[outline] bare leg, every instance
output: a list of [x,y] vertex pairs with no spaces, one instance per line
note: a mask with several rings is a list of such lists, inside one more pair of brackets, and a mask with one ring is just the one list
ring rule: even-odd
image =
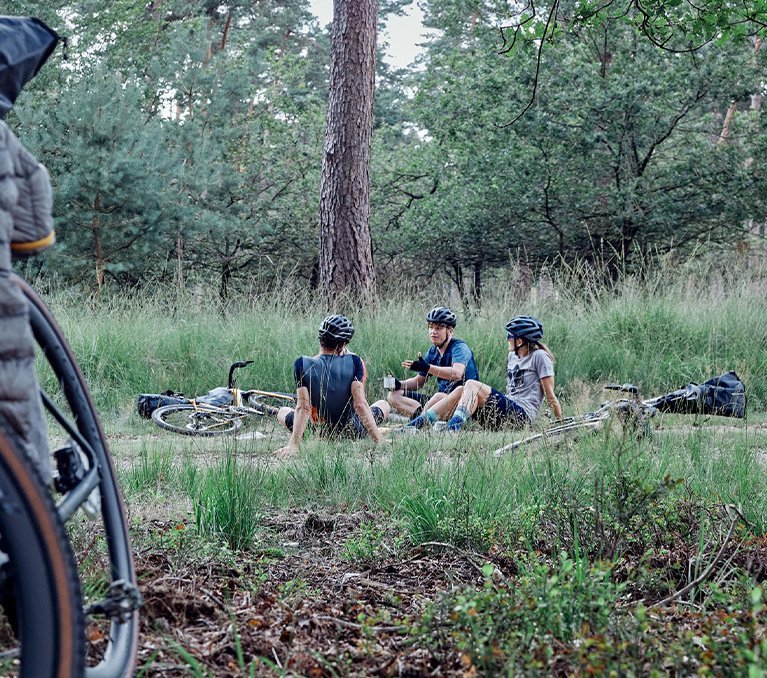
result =
[[449,394],[440,394],[444,396],[432,405],[430,401],[425,410],[430,409],[437,414],[438,420],[447,420],[453,412],[460,401],[464,387],[460,385]]
[[448,396],[442,392],[437,392],[431,397],[423,407],[424,412],[427,410],[432,409],[442,400]]
[[383,414],[384,420],[388,419],[391,409],[390,405],[384,400],[378,400],[371,405],[371,409],[375,407],[379,408]]
[[421,403],[414,399],[404,396],[403,391],[390,391],[387,396],[387,401],[394,410],[411,418],[417,410],[421,407]]
[[478,408],[485,405],[491,393],[491,387],[476,380],[468,380],[464,386],[460,399],[448,424],[449,431],[460,431],[468,418],[475,413]]
[[469,380],[465,384],[458,406],[464,408],[469,416],[475,413],[477,409],[485,405],[491,393],[491,387],[476,380]]
[[294,408],[286,407],[281,407],[277,413],[277,420],[284,426],[286,426],[286,418],[288,414],[294,412]]

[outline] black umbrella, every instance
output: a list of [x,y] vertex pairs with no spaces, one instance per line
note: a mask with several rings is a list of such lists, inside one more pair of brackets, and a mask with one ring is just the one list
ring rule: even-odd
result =
[[58,34],[38,19],[29,17],[16,17],[0,16],[0,118],[4,117],[10,109],[24,86],[38,71],[53,51],[59,39]]

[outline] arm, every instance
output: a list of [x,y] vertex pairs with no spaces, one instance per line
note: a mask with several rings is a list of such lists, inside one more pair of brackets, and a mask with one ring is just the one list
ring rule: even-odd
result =
[[435,365],[429,365],[428,374],[432,376],[450,381],[458,381],[463,379],[466,367],[465,364],[456,362],[451,366],[446,366],[442,367]]
[[354,410],[367,430],[372,440],[376,443],[380,443],[382,438],[376,424],[365,394],[364,383],[360,381],[354,381],[351,385],[351,390]]
[[309,393],[307,387],[299,387],[297,391],[297,403],[294,416],[293,429],[288,444],[276,451],[276,455],[290,455],[295,454],[298,450],[310,417],[311,410],[310,405]]
[[428,370],[428,374],[451,382],[462,381],[465,377],[466,367],[473,359],[472,352],[464,342],[460,340],[451,340],[450,349],[451,353],[450,366],[445,366],[431,365]]
[[541,378],[541,384],[547,402],[552,409],[558,421],[562,419],[562,410],[559,401],[554,392],[554,376],[548,376]]
[[[417,375],[401,381],[401,389],[413,390],[416,391],[422,387],[426,381],[426,377],[419,374]],[[402,366],[408,367],[413,361],[404,361]],[[406,362],[409,365],[405,365]]]

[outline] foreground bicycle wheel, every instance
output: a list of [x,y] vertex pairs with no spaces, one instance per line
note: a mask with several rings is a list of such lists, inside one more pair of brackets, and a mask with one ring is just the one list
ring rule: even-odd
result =
[[[70,519],[80,507],[86,505],[94,488],[98,488],[100,496],[100,545],[105,542],[108,566],[100,575],[99,599],[87,601],[87,621],[96,622],[104,619],[108,628],[95,666],[85,666],[87,678],[112,678],[132,675],[134,669],[138,636],[138,609],[142,601],[137,587],[132,553],[122,499],[107,442],[80,369],[66,340],[46,305],[25,281],[13,275],[14,281],[26,296],[29,303],[30,322],[35,339],[52,371],[60,392],[51,397],[42,392],[44,404],[61,429],[51,434],[68,436],[88,459],[89,467],[85,476],[64,495],[57,505],[58,514],[66,521]],[[97,575],[89,570],[89,581]]]
[[[83,675],[85,660],[85,643],[84,618],[76,562],[64,528],[48,491],[43,485],[32,463],[16,442],[16,435],[0,420],[0,551],[0,598],[9,624],[4,631],[8,640],[12,640],[8,626],[15,628],[20,648],[1,653],[0,671],[5,675],[19,670],[22,677],[59,676],[63,678]],[[19,660],[20,669],[13,669],[13,662]]]
[[202,407],[188,404],[170,405],[158,408],[152,412],[152,419],[160,427],[173,432],[186,435],[207,436],[215,436],[233,432],[240,429],[243,425],[243,418],[249,415],[245,413],[239,413],[221,408],[211,407]]

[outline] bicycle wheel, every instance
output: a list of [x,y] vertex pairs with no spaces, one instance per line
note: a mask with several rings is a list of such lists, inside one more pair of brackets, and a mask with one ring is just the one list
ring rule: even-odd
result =
[[258,413],[264,415],[275,415],[281,407],[295,407],[296,399],[295,394],[277,392],[254,390],[249,390],[245,394],[248,405]]
[[601,428],[609,418],[609,413],[605,416],[581,418],[574,418],[564,423],[554,425],[545,430],[496,449],[493,453],[495,457],[499,457],[506,453],[516,450],[523,447],[530,450],[535,449],[543,445],[552,446],[560,444],[567,439],[575,440],[585,433],[591,433]]
[[[19,659],[19,676],[82,676],[85,663],[85,624],[76,562],[64,528],[49,493],[43,485],[33,464],[19,448],[9,427],[2,421],[0,425],[0,548],[4,556],[0,571],[0,597],[8,620],[15,630],[21,648],[0,653],[9,660]],[[9,668],[0,664],[4,676]]]
[[207,436],[214,436],[229,433],[238,430],[242,427],[245,414],[229,411],[223,408],[207,407],[201,407],[189,404],[182,405],[171,405],[158,408],[152,412],[152,419],[160,427],[173,432],[186,435]]
[[[101,678],[132,675],[134,669],[138,636],[138,610],[141,598],[137,585],[124,507],[107,441],[81,372],[72,351],[48,308],[27,283],[16,275],[13,279],[29,301],[30,323],[36,341],[52,371],[68,411],[63,413],[46,393],[42,393],[44,404],[64,433],[74,440],[89,460],[90,468],[85,477],[67,492],[57,505],[58,514],[66,521],[81,505],[86,504],[94,487],[98,488],[100,496],[100,523],[106,545],[108,567],[102,574],[105,592],[102,598],[87,602],[87,619],[105,618],[110,623],[103,650],[95,666],[86,666],[86,677]],[[90,579],[97,573],[89,572]]]

